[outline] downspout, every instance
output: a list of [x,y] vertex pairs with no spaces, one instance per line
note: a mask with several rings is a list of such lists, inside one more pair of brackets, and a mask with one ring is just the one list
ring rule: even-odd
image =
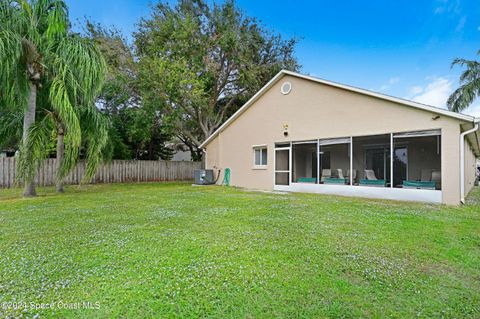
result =
[[460,134],[460,187],[461,203],[464,204],[465,202],[465,165],[464,161],[465,157],[465,136],[474,132],[478,130],[479,126],[478,122],[480,121],[475,119],[474,123],[474,127],[471,129]]
[[200,166],[204,166],[201,168],[207,169],[207,149],[205,148],[202,149],[203,154],[202,159],[202,165]]

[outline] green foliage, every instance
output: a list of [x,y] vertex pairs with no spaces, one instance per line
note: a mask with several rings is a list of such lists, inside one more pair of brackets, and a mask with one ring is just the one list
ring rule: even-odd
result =
[[21,155],[17,165],[17,172],[19,181],[28,178],[33,178],[35,175],[37,170],[42,164],[44,159],[50,154],[51,148],[46,146],[52,144],[52,133],[54,130],[54,124],[48,116],[33,124],[29,131],[29,137],[26,143],[21,145],[20,151]]
[[[107,145],[108,120],[96,120],[95,100],[102,87],[106,70],[106,64],[102,55],[91,41],[71,32],[67,7],[64,0],[24,0],[22,1],[1,1],[0,6],[0,105],[10,105],[9,109],[2,108],[12,116],[18,116],[18,110],[25,110],[30,91],[29,87],[34,86],[37,90],[37,121],[31,128],[21,148],[18,170],[18,178],[28,181],[33,179],[37,168],[49,154],[49,149],[44,146],[51,144],[55,132],[61,128],[65,135],[65,152],[57,178],[61,180],[67,175],[77,162],[82,144],[87,146],[87,178],[92,175],[101,158],[103,148]],[[86,114],[88,123],[83,123],[83,132],[80,120]]]
[[465,205],[457,207],[311,194],[280,194],[249,192],[230,187],[191,187],[189,183],[146,183],[140,184],[90,185],[67,187],[64,196],[55,195],[53,188],[41,189],[45,196],[26,200],[17,198],[18,190],[0,190],[0,235],[0,303],[15,301],[50,302],[100,302],[100,309],[26,309],[0,308],[0,317],[53,318],[393,318],[480,318],[480,272],[480,189],[476,187]]
[[94,108],[81,108],[79,116],[81,125],[82,139],[84,143],[86,153],[85,156],[87,166],[86,167],[86,172],[83,180],[87,182],[94,176],[97,168],[103,159],[111,159],[112,154],[111,145],[109,145],[109,134],[111,123],[108,117],[98,111]]
[[153,92],[143,91],[141,96],[138,87],[138,63],[135,62],[132,50],[126,43],[120,32],[115,29],[107,29],[99,25],[86,21],[86,32],[88,36],[96,45],[105,57],[108,67],[107,80],[99,99],[103,113],[107,115],[112,122],[111,136],[113,145],[112,156],[117,159],[143,159],[156,160],[160,158],[166,160],[171,159],[174,150],[166,144],[172,137],[169,125],[165,123],[165,116],[159,111],[160,107],[145,103],[145,96],[155,93]]
[[[59,177],[65,176],[81,156],[105,154],[121,159],[169,159],[173,154],[173,145],[179,140],[189,147],[194,160],[200,160],[203,153],[197,146],[232,114],[275,74],[281,69],[298,70],[299,66],[294,55],[296,39],[286,40],[264,28],[259,22],[240,11],[232,0],[220,5],[211,5],[195,0],[183,0],[174,6],[161,2],[153,7],[152,16],[142,20],[135,35],[135,47],[130,46],[120,32],[114,28],[107,28],[87,21],[85,27],[86,38],[70,32],[67,9],[64,0],[32,0],[28,1],[2,1],[0,8],[0,59],[0,81],[0,113],[8,109],[26,109],[30,82],[38,86],[39,99],[37,117],[41,119],[48,115],[55,124],[53,129],[65,130],[65,157]],[[96,131],[86,127],[81,118],[94,104],[93,100],[111,124],[102,126],[111,138],[111,144],[104,143],[104,133],[96,135],[103,142],[95,143],[85,133]],[[24,154],[29,159],[21,162],[32,167],[20,167],[21,172],[34,172],[33,167],[39,164],[32,156]],[[91,152],[83,149],[88,145],[105,147],[105,151]],[[27,179],[29,174],[19,173]],[[94,164],[101,159],[91,159]],[[106,72],[106,82],[102,81]]]
[[154,7],[151,17],[141,21],[138,31],[135,35],[136,53],[138,57],[138,87],[142,95],[143,103],[156,107],[159,111],[167,114],[166,120],[176,128],[175,133],[181,140],[200,155],[198,148],[199,144],[224,122],[227,116],[231,114],[279,71],[283,69],[298,70],[299,66],[293,54],[297,39],[285,40],[265,29],[253,18],[247,17],[238,9],[233,1],[228,1],[220,5],[209,5],[199,0],[181,0],[175,7],[162,2]]
[[21,112],[14,112],[5,110],[4,111],[0,105],[0,152],[3,148],[10,149],[15,149],[20,142],[22,137],[22,131],[21,129],[23,120],[23,116]]
[[[474,102],[476,98],[480,96],[480,62],[473,60],[459,59],[455,59],[452,64],[452,67],[457,65],[462,67],[466,67],[466,70],[461,74],[460,79],[460,87],[453,92],[448,99],[447,104],[448,108],[452,111],[456,112],[460,112],[466,109]],[[480,55],[480,51],[478,51],[476,55]]]

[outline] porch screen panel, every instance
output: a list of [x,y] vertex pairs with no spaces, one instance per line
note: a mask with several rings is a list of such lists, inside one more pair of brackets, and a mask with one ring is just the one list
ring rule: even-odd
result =
[[332,184],[337,185],[350,185],[350,179],[349,177],[351,156],[350,151],[350,137],[346,137],[344,138],[339,138],[323,139],[319,140],[319,169],[320,183],[330,185]]
[[313,142],[293,143],[292,148],[292,182],[303,183],[317,183],[317,142],[315,141]]
[[353,167],[352,171],[353,179],[353,185],[358,186],[379,187],[383,188],[391,186],[391,168],[391,147],[390,134],[383,134],[381,135],[373,135],[369,136],[353,137]]
[[275,185],[289,185],[290,165],[290,149],[276,149],[275,152]]
[[394,187],[411,189],[426,190],[441,190],[442,186],[441,165],[441,134],[440,130],[428,130],[426,131],[419,131],[394,134],[393,165],[393,175]]

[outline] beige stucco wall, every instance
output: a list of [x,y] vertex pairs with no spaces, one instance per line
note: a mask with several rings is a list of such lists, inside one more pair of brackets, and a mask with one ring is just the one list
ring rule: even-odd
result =
[[465,150],[465,178],[464,182],[465,188],[465,195],[466,195],[471,191],[474,186],[474,184],[476,177],[476,159],[471,146],[470,145],[466,140],[464,144]]
[[[443,116],[435,120],[432,113],[384,100],[286,75],[271,88],[206,146],[208,168],[215,166],[223,169],[227,167],[231,168],[231,184],[235,186],[268,190],[273,189],[273,174],[274,142],[297,141],[321,138],[371,135],[431,129],[442,129],[442,175],[443,203],[456,204],[460,203],[459,152],[459,140],[460,128],[458,120]],[[252,145],[268,145],[268,164],[266,169],[253,169]],[[293,89],[289,95],[281,95],[280,86],[286,81],[292,82]],[[288,125],[289,136],[284,138],[283,129],[284,124]]]
[[[220,163],[220,142],[221,138],[219,135],[218,137],[211,141],[208,146],[207,152],[206,152],[204,157],[205,161],[205,168],[213,169],[216,175],[219,169],[220,170],[224,171],[223,170]],[[218,178],[218,182],[222,182],[222,178]]]

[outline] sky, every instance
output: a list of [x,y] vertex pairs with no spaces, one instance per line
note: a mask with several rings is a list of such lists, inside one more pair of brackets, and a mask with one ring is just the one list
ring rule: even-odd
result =
[[[450,93],[458,87],[458,81],[462,68],[458,67],[451,68],[451,63],[454,58],[480,59],[476,52],[480,49],[480,0],[408,0],[396,1],[374,0],[365,1],[355,0],[277,1],[263,0],[237,0],[237,5],[246,15],[258,18],[266,28],[279,33],[285,38],[295,37],[299,39],[296,54],[302,67],[301,73],[435,106],[446,107],[445,103]],[[85,17],[107,26],[115,26],[130,38],[140,18],[149,16],[152,0],[67,0],[72,21],[78,26]],[[465,113],[480,117],[480,100],[476,100]]]

